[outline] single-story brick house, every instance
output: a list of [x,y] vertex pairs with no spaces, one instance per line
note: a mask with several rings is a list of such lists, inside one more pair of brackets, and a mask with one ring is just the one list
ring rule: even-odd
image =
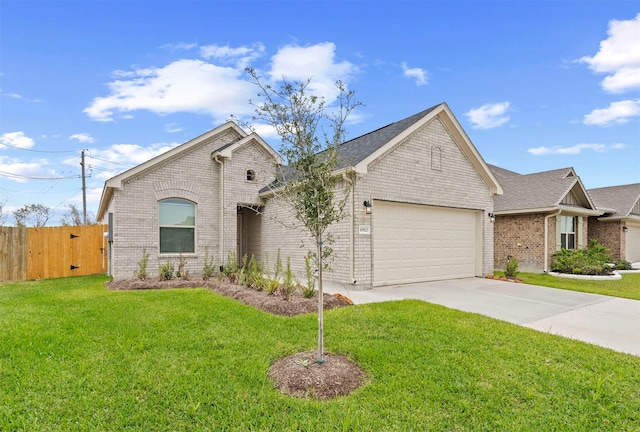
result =
[[491,165],[488,165],[503,188],[503,195],[494,197],[494,262],[495,268],[504,268],[508,257],[513,256],[520,262],[520,271],[539,272],[549,272],[553,254],[562,248],[570,249],[585,248],[588,244],[588,232],[589,218],[602,215],[602,211],[598,210],[572,167],[524,175]]
[[[447,105],[443,103],[419,113],[338,145],[340,164],[337,170],[339,194],[351,183],[344,219],[332,227],[336,256],[327,280],[362,288],[414,282],[486,275],[493,272],[493,197],[502,193],[502,188]],[[152,274],[160,263],[186,258],[191,275],[201,273],[206,251],[220,263],[231,250],[239,256],[252,254],[264,262],[268,254],[272,266],[279,249],[284,260],[290,256],[293,269],[301,276],[306,252],[315,248],[304,233],[287,227],[293,220],[291,212],[267,187],[274,178],[275,167],[283,161],[274,150],[256,134],[248,134],[231,121],[106,181],[97,216],[97,220],[110,224],[110,274],[117,279],[133,277],[144,247],[150,255],[148,267]]]
[[589,238],[596,238],[610,250],[614,260],[622,259],[631,262],[640,262],[640,183],[591,189],[587,190],[599,209],[605,212],[602,216],[590,216],[588,230]]

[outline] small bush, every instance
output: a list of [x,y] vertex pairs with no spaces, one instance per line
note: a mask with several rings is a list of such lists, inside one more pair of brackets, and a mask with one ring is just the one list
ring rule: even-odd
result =
[[292,271],[290,262],[290,258],[287,258],[287,264],[286,269],[284,272],[282,285],[279,288],[279,292],[284,300],[288,300],[291,295],[295,292],[297,285]]
[[616,270],[631,270],[632,268],[632,266],[630,262],[625,260],[617,260],[616,262],[615,260],[614,266]]
[[159,278],[161,281],[170,280],[173,278],[174,272],[174,265],[172,262],[168,261],[164,264],[159,265]]
[[517,276],[519,267],[519,262],[515,257],[509,256],[505,267],[505,276],[508,278],[514,278]]
[[176,273],[176,277],[181,278],[184,280],[188,280],[189,278],[189,274],[188,270],[185,270],[185,269],[187,262],[186,258],[185,258],[180,254],[178,263],[178,267]]
[[305,273],[307,281],[307,285],[302,288],[303,297],[308,298],[312,298],[315,294],[315,286],[317,275],[316,277],[315,271],[312,264],[312,256],[309,254],[307,254],[304,259],[305,261]]
[[611,256],[607,248],[600,244],[597,239],[592,239],[587,249],[579,249],[573,250],[563,249],[554,254],[551,269],[562,273],[568,273],[590,275],[607,274],[611,274],[611,268],[607,265],[611,260]]
[[142,259],[137,263],[138,265],[138,269],[135,274],[138,279],[143,280],[147,278],[148,277],[147,268],[148,263],[149,255],[147,252],[146,248],[143,248],[142,255]]
[[223,268],[222,274],[232,283],[234,283],[238,280],[239,276],[239,272],[240,270],[238,266],[236,254],[234,251],[229,251],[227,257],[227,261]]
[[215,270],[215,265],[213,257],[210,258],[208,248],[205,248],[205,254],[203,268],[202,276],[204,280],[207,280],[212,277],[215,273],[216,269]]

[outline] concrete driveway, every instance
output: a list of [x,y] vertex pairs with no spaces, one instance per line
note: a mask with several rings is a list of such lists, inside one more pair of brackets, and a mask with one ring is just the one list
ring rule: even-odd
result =
[[342,294],[348,297],[356,304],[408,299],[417,299],[459,310],[477,313],[534,329],[583,341],[615,350],[640,356],[640,301],[572,291],[479,278],[467,278],[454,280],[420,283],[362,290],[354,290],[330,285],[325,288],[325,292]]

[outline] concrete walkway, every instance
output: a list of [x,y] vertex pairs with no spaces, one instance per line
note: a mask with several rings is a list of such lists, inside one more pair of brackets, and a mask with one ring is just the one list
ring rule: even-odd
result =
[[325,292],[334,294],[339,293],[348,297],[356,304],[408,299],[417,299],[459,310],[477,313],[534,329],[583,341],[615,350],[640,356],[640,301],[572,291],[479,278],[469,278],[453,280],[411,284],[364,290],[357,290],[331,285],[325,286]]

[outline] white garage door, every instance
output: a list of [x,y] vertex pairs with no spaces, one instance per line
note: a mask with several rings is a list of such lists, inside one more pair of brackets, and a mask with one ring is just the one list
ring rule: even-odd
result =
[[626,236],[626,247],[625,256],[627,261],[634,262],[640,262],[640,226],[627,225],[628,229]]
[[448,279],[476,276],[478,257],[481,248],[479,232],[479,212],[421,205],[394,203],[383,201],[374,201],[374,228],[373,232],[374,254],[374,285],[378,286],[396,284]]

